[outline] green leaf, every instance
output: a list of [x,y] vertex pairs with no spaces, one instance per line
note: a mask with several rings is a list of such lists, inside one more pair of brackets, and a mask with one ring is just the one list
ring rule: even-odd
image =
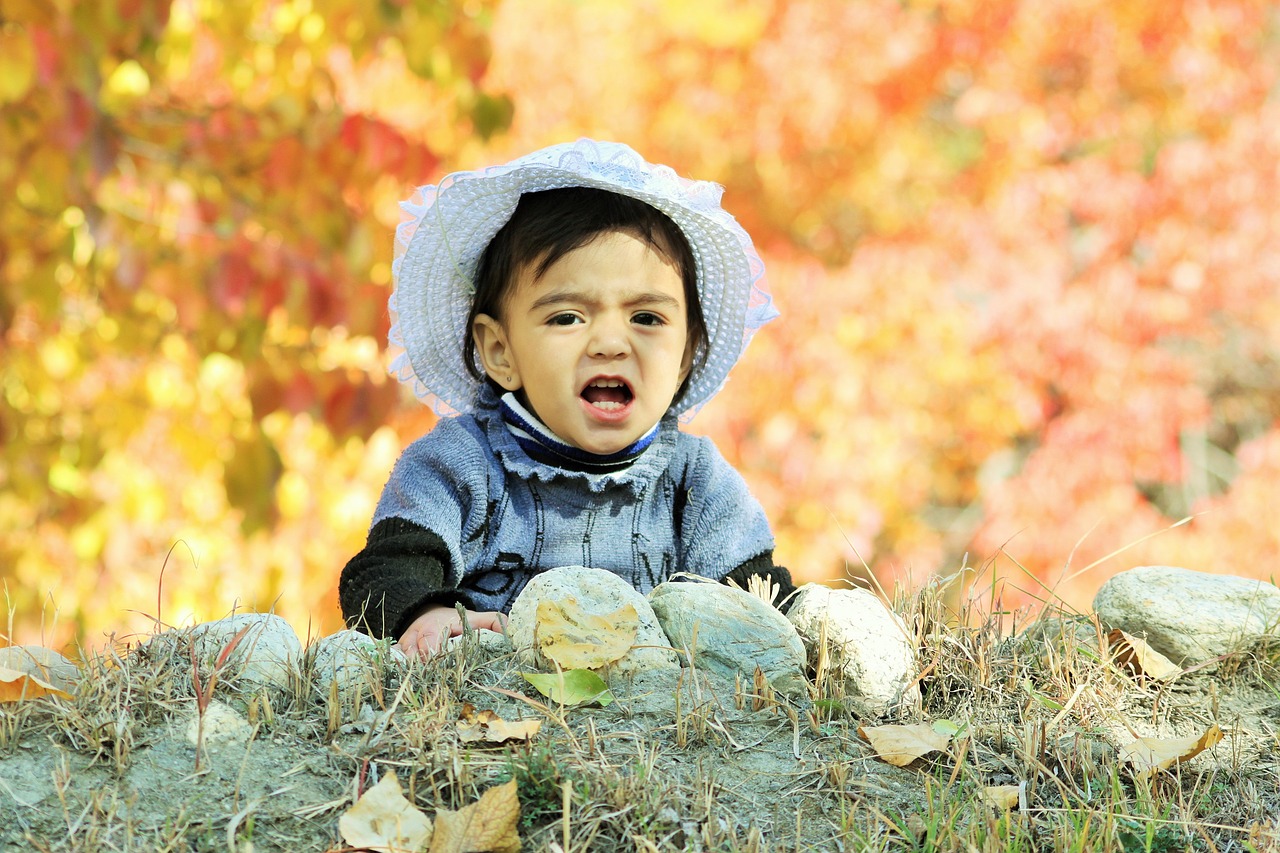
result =
[[946,718],[937,720],[932,723],[933,732],[950,737],[955,737],[963,731],[966,725],[958,724]]
[[521,675],[543,695],[564,706],[575,706],[594,702],[604,707],[613,702],[614,698],[602,678],[594,672],[584,669],[576,669],[553,673],[521,673]]

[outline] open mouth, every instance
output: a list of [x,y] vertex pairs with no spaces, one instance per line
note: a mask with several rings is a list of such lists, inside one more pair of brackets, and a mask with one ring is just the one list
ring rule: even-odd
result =
[[595,378],[583,388],[580,396],[593,406],[604,411],[616,411],[623,408],[632,401],[634,395],[628,384],[623,380],[612,378]]

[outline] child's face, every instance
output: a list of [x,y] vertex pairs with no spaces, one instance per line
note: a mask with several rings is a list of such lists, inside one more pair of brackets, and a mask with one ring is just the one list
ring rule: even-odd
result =
[[687,308],[680,271],[644,241],[625,232],[605,232],[586,245],[563,256],[535,281],[533,265],[522,267],[504,301],[501,320],[481,313],[473,326],[479,354],[489,376],[507,390],[520,392],[524,402],[559,438],[585,451],[604,455],[622,450],[652,428],[667,411],[690,368],[692,355],[688,345]]

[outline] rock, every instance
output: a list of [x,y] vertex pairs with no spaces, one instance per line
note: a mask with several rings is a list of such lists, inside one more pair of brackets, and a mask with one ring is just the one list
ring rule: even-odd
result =
[[[205,747],[210,749],[226,744],[242,744],[247,742],[252,732],[250,724],[232,708],[226,704],[215,699],[211,701],[205,710],[203,724],[203,742]],[[195,746],[200,747],[200,715],[198,711],[190,717],[186,727],[186,735],[188,742]]]
[[691,649],[695,666],[718,672],[731,679],[740,674],[749,685],[758,665],[774,690],[793,698],[808,698],[808,684],[804,676],[805,649],[791,623],[776,609],[750,593],[721,584],[704,582],[664,582],[649,593],[649,600],[671,644],[678,650]]
[[287,689],[301,659],[301,644],[291,626],[281,617],[271,614],[243,613],[195,626],[191,633],[199,660],[212,667],[220,654],[242,629],[249,628],[228,658],[219,676],[221,683],[238,679],[252,684],[272,686]]
[[446,638],[441,645],[441,651],[448,651],[470,641],[481,650],[485,657],[495,657],[512,652],[512,646],[506,635],[494,631],[483,629],[477,629],[471,633],[470,640],[467,635],[459,635]]
[[70,660],[54,650],[41,646],[25,645],[7,647],[0,650],[0,667],[24,673],[37,678],[58,689],[69,693],[73,692],[81,673],[80,668]]
[[561,602],[573,597],[584,612],[604,616],[615,613],[625,605],[632,604],[639,618],[639,627],[631,650],[623,657],[609,666],[609,673],[625,676],[652,669],[675,669],[679,666],[677,658],[648,601],[624,580],[612,572],[579,566],[553,568],[534,577],[513,603],[507,625],[509,640],[523,663],[551,671],[555,667],[535,649],[536,616],[539,603],[545,600]]
[[387,646],[367,635],[354,630],[345,629],[318,640],[313,647],[313,669],[315,676],[315,688],[323,697],[328,695],[335,682],[339,691],[345,693],[360,685],[368,685],[381,680],[383,670],[388,662],[397,665],[407,662],[407,658],[393,646]]
[[862,589],[833,589],[813,583],[800,587],[786,616],[804,642],[810,665],[817,663],[824,623],[831,664],[839,671],[843,671],[846,692],[861,698],[868,708],[878,713],[902,703],[918,703],[920,696],[916,682],[915,646],[903,620],[887,608],[874,594]]
[[1263,581],[1235,576],[1210,574],[1176,567],[1148,566],[1122,572],[1105,582],[1094,599],[1094,608],[1102,625],[1108,630],[1119,629],[1146,640],[1150,646],[1179,665],[1201,662],[1239,649],[1270,631],[1275,632],[1280,621],[1280,588]]

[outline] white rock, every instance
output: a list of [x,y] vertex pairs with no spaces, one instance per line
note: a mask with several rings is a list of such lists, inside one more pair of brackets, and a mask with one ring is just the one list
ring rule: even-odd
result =
[[344,629],[316,641],[313,646],[313,665],[316,690],[323,696],[328,696],[332,684],[336,683],[339,691],[345,693],[359,685],[368,686],[381,679],[383,670],[387,664],[402,665],[408,659],[394,646],[386,647],[366,634],[350,629]]
[[601,616],[612,614],[627,604],[633,605],[640,620],[633,648],[622,658],[608,667],[611,674],[626,675],[652,669],[675,669],[679,667],[678,661],[648,601],[624,580],[612,572],[579,566],[553,568],[534,577],[513,603],[507,625],[508,636],[523,663],[550,670],[554,666],[534,649],[537,606],[542,600],[561,601],[572,596],[584,612]]
[[[210,702],[204,713],[203,728],[204,747],[210,748],[228,744],[247,743],[252,730],[248,722],[232,708],[224,703],[215,699]],[[189,719],[186,729],[186,737],[193,746],[199,746],[201,720],[198,710]]]
[[919,691],[915,681],[916,673],[915,650],[905,623],[873,594],[863,589],[833,589],[813,583],[800,587],[786,616],[803,640],[811,666],[817,663],[824,623],[831,664],[844,672],[845,688],[850,694],[860,697],[873,711],[883,711],[904,702],[913,704],[919,701]]
[[7,647],[0,649],[0,667],[18,671],[40,679],[50,685],[66,692],[73,692],[81,673],[80,668],[70,660],[56,651],[42,646],[24,645]]
[[733,678],[740,674],[749,686],[758,665],[773,689],[793,698],[807,698],[808,686],[804,676],[805,650],[794,628],[778,610],[750,593],[718,583],[700,582],[666,582],[657,586],[648,596],[664,630],[676,649],[692,651],[694,665]]
[[[483,629],[476,629],[470,636],[475,639],[471,640],[489,657],[510,653],[513,649],[506,635],[499,632]],[[447,651],[457,647],[468,641],[468,637],[464,635],[457,635],[446,638],[441,646],[441,651]]]
[[288,688],[297,670],[302,652],[300,641],[290,625],[281,617],[271,614],[243,613],[195,626],[191,632],[197,655],[205,665],[212,666],[225,648],[242,629],[249,628],[228,657],[219,677],[220,682],[238,679],[254,684]]
[[1094,599],[1094,608],[1102,625],[1109,630],[1119,629],[1147,640],[1151,647],[1180,665],[1201,662],[1237,650],[1280,626],[1280,588],[1263,581],[1228,575],[1218,575],[1174,567],[1148,566],[1122,572],[1105,582]]

